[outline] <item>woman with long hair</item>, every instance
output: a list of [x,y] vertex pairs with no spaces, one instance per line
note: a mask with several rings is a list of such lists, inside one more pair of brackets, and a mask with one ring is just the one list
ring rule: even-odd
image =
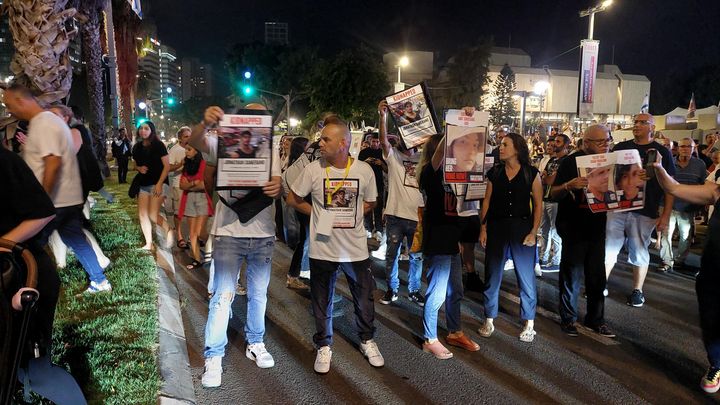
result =
[[[305,244],[309,230],[309,225],[310,217],[295,210],[293,210],[300,225],[299,233],[297,243],[295,246],[289,269],[287,275],[286,286],[289,288],[307,290],[308,286],[299,279],[303,257],[305,249]],[[290,144],[287,167],[289,168],[305,153],[309,140],[303,137],[295,137]],[[283,178],[285,190],[290,190],[289,186],[295,181],[301,170],[286,170],[283,174]]]
[[206,163],[201,154],[198,150],[188,144],[185,148],[186,150],[186,157],[184,161],[183,170],[180,180],[180,188],[182,191],[178,215],[179,220],[182,221],[183,216],[188,217],[189,234],[192,262],[185,267],[189,270],[192,270],[202,266],[202,262],[200,253],[199,236],[206,225],[209,216],[213,214],[212,204],[212,200],[205,188],[204,179],[204,175]]
[[490,337],[494,330],[493,320],[497,317],[499,293],[506,253],[514,260],[516,275],[520,289],[521,318],[526,322],[519,337],[522,342],[532,342],[536,333],[534,329],[534,319],[536,307],[536,284],[534,270],[536,247],[536,238],[542,215],[542,187],[538,170],[531,165],[528,147],[522,136],[511,132],[502,141],[499,147],[500,164],[489,171],[487,188],[482,207],[482,221],[480,243],[485,249],[485,287],[484,296],[486,321],[478,333],[484,337]]
[[437,322],[439,309],[445,303],[447,327],[449,333],[446,339],[447,343],[471,351],[478,351],[480,347],[462,332],[460,304],[463,296],[462,273],[459,252],[459,243],[460,229],[457,216],[457,199],[451,188],[443,184],[443,174],[442,165],[445,155],[444,138],[440,135],[434,135],[425,143],[417,170],[419,186],[425,196],[425,207],[422,218],[422,250],[427,268],[428,285],[423,315],[424,338],[423,351],[433,354],[437,359],[450,359],[453,355],[437,338]]
[[140,190],[138,196],[138,213],[141,227],[145,241],[143,249],[148,250],[152,249],[152,225],[156,224],[162,228],[168,245],[172,244],[172,229],[159,213],[163,200],[163,186],[167,178],[170,167],[167,149],[157,134],[155,126],[151,121],[146,121],[139,126],[136,133],[136,142],[133,148],[132,153],[139,179]]

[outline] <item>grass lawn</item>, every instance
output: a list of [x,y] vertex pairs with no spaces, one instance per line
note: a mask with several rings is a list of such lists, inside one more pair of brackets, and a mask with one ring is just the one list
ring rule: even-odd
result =
[[94,192],[97,202],[91,214],[93,230],[103,250],[112,263],[105,273],[112,284],[112,293],[81,294],[88,285],[87,275],[75,258],[69,259],[67,268],[59,270],[62,288],[55,318],[54,343],[54,362],[67,368],[74,376],[84,391],[89,403],[120,404],[156,404],[160,385],[160,376],[157,363],[158,345],[158,289],[155,262],[150,253],[141,250],[142,236],[137,218],[136,201],[127,197],[127,184],[119,185],[115,177],[106,180],[106,187],[116,198],[115,204],[109,204]]

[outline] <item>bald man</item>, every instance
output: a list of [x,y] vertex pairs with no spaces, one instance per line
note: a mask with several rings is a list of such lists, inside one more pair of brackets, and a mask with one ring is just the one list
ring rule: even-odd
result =
[[[230,206],[240,199],[251,198],[262,209],[246,222],[241,222],[234,210],[223,201],[217,203],[211,233],[214,237],[214,247],[212,255],[214,270],[211,274],[209,311],[205,332],[205,370],[201,380],[204,387],[216,387],[221,385],[222,361],[228,341],[227,332],[231,306],[235,296],[238,274],[244,261],[247,265],[247,314],[244,331],[247,344],[245,356],[261,368],[274,367],[275,361],[264,345],[265,319],[268,286],[270,279],[275,238],[275,206],[272,199],[278,198],[282,191],[279,158],[276,154],[272,159],[271,178],[261,189],[262,194],[250,194],[250,190],[217,191]],[[189,141],[191,145],[212,159],[216,159],[218,138],[207,136],[206,130],[220,121],[225,113],[220,107],[212,106],[206,110],[202,122],[193,128]],[[270,199],[262,199],[263,194]]]
[[[375,332],[373,292],[375,288],[375,282],[371,271],[366,236],[362,217],[375,206],[377,191],[373,170],[367,163],[353,159],[349,155],[351,136],[346,124],[339,120],[325,126],[322,131],[319,144],[321,157],[305,167],[302,173],[292,185],[287,202],[301,213],[310,216],[309,251],[311,278],[311,298],[317,333],[312,338],[318,349],[314,369],[317,373],[324,374],[329,372],[332,353],[331,348],[333,334],[332,325],[333,298],[338,271],[342,271],[345,275],[352,294],[360,343],[360,350],[373,367],[383,367],[384,360],[373,338]],[[343,191],[349,207],[333,207],[333,197]],[[302,199],[311,194],[312,204]]]
[[573,338],[579,336],[576,324],[578,317],[578,299],[580,292],[580,281],[584,275],[587,298],[587,309],[583,324],[602,336],[611,337],[615,336],[606,323],[604,317],[604,291],[606,283],[606,277],[604,268],[606,217],[606,213],[592,213],[589,207],[583,189],[588,186],[588,178],[579,176],[575,157],[609,152],[610,135],[608,129],[601,125],[591,125],[585,132],[583,138],[583,148],[561,162],[557,170],[554,182],[550,191],[552,200],[559,202],[555,225],[558,233],[562,240],[562,249],[559,274],[559,290],[560,294],[559,307],[562,331]]
[[[650,262],[649,246],[652,233],[655,229],[659,235],[667,230],[673,204],[673,195],[664,193],[657,180],[653,178],[646,181],[644,207],[639,210],[609,213],[607,217],[606,233],[607,237],[605,259],[606,274],[608,278],[617,260],[617,257],[626,240],[628,255],[628,260],[633,267],[633,289],[627,300],[627,305],[634,307],[642,307],[645,301],[645,296],[642,290]],[[639,114],[634,117],[633,134],[633,139],[618,143],[613,150],[627,150],[634,149],[638,151],[644,166],[648,164],[647,159],[648,151],[655,149],[662,158],[662,164],[668,173],[675,176],[675,165],[670,151],[665,147],[653,139],[655,125],[653,116],[649,114]],[[660,201],[665,201],[661,208]]]

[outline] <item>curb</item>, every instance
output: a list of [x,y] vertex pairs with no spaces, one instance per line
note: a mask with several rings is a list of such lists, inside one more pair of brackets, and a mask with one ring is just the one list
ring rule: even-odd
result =
[[157,275],[159,288],[158,301],[159,323],[159,342],[158,365],[161,376],[161,385],[158,400],[159,404],[197,404],[190,367],[179,297],[179,292],[176,284],[174,262],[172,253],[158,246],[155,256],[157,267]]

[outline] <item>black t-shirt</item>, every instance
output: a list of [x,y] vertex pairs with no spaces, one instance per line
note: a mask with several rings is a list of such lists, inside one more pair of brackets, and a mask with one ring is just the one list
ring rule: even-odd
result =
[[[606,213],[592,213],[588,205],[584,191],[580,190],[571,190],[559,201],[556,222],[556,228],[560,236],[564,238],[570,237],[574,238],[597,239],[604,239],[606,222]],[[579,176],[575,157],[587,155],[584,151],[578,151],[575,153],[562,159],[558,168],[556,177],[553,186],[559,186]]]
[[534,167],[529,165],[522,165],[516,176],[511,180],[508,179],[505,169],[505,165],[501,164],[491,169],[488,173],[487,179],[492,183],[492,191],[489,208],[486,216],[487,220],[506,218],[528,218],[532,216],[531,205],[531,201],[532,183],[538,174],[538,170]]
[[12,152],[0,146],[0,188],[5,195],[0,200],[0,236],[5,234],[25,220],[44,218],[55,214],[55,208],[49,197],[31,170],[21,158]]
[[161,141],[157,140],[158,141],[152,141],[149,146],[145,147],[141,141],[135,144],[132,151],[133,160],[134,159],[137,166],[148,166],[148,171],[141,177],[140,184],[142,186],[156,185],[162,173],[163,169],[162,157],[168,155],[167,149]]
[[457,209],[457,199],[451,188],[443,183],[443,172],[441,168],[435,171],[430,163],[423,168],[420,178],[420,187],[425,195],[426,199],[422,222],[423,230],[423,244],[422,250],[424,254],[433,255],[448,255],[460,253],[458,245],[460,232]]
[[[381,148],[375,149],[368,147],[359,152],[358,159],[365,162],[369,158],[374,158],[384,162]],[[375,176],[377,190],[384,190],[383,175],[383,171],[381,165],[370,164]]]
[[[655,149],[662,155],[662,165],[670,176],[674,176],[676,171],[673,158],[669,150],[662,145],[655,141],[645,145],[636,144],[632,139],[617,144],[612,151],[635,149],[639,151],[643,166],[647,165],[647,151],[651,149]],[[655,178],[650,179],[652,180],[647,181],[645,189],[645,203],[644,208],[634,212],[650,218],[659,218],[658,210],[664,198],[664,192]]]

